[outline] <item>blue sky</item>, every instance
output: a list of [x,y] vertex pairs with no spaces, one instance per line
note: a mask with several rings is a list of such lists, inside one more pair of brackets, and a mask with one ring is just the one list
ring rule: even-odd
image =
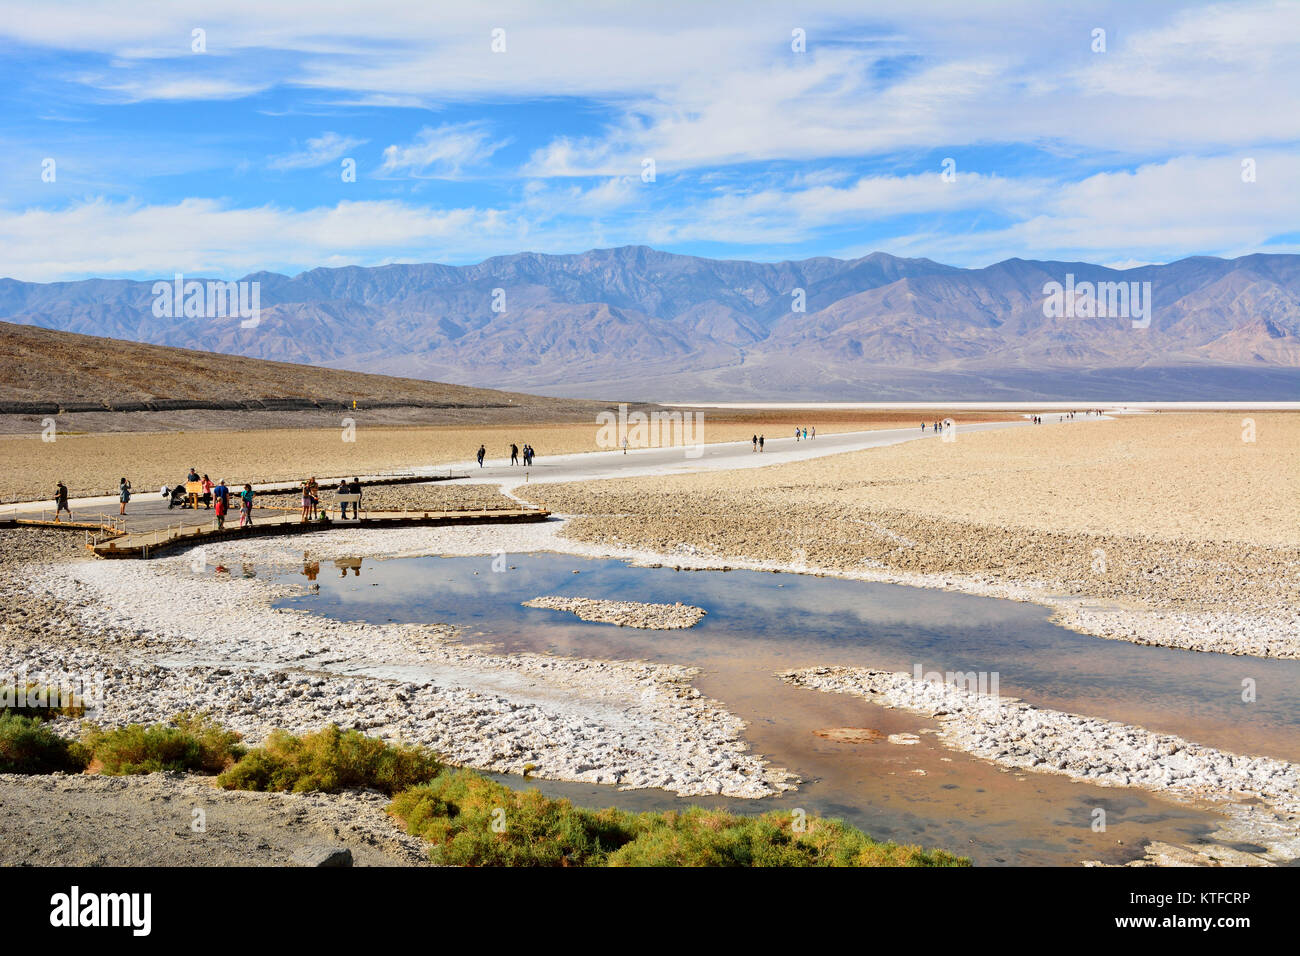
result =
[[[218,12],[187,2],[6,2],[0,2],[0,275],[37,281],[103,276],[148,277],[183,272],[234,277],[262,269],[293,273],[318,266],[433,261],[461,264],[519,251],[568,252],[637,242],[688,254],[768,260],[887,252],[976,267],[1014,256],[1133,265],[1188,256],[1300,251],[1300,4],[1273,0],[1230,4],[990,2],[614,4],[226,2]],[[340,176],[346,159],[356,161],[355,183]],[[505,51],[493,52],[493,30],[504,30]],[[654,159],[654,182],[642,180],[645,160]],[[793,50],[793,31],[804,31],[805,50]],[[1243,182],[1242,163],[1250,160],[1255,181]]]

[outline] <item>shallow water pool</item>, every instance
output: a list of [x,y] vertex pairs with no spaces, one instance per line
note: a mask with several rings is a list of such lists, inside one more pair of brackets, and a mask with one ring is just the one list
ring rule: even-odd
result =
[[[530,783],[579,803],[649,809],[700,803],[751,812],[792,808],[844,818],[878,837],[947,847],[985,864],[1070,863],[1089,858],[1117,862],[1133,858],[1148,839],[1188,844],[1207,839],[1221,818],[1135,789],[1097,787],[1049,774],[1009,772],[946,747],[931,734],[938,722],[874,705],[863,699],[790,687],[773,676],[776,671],[814,665],[853,665],[903,671],[982,672],[997,680],[1000,693],[1046,707],[1131,723],[1230,751],[1300,760],[1300,662],[1241,658],[1135,645],[1083,635],[1052,624],[1042,606],[931,590],[814,576],[744,571],[686,571],[543,553],[502,557],[309,560],[290,579],[310,578],[320,590],[278,602],[330,618],[373,622],[445,622],[461,626],[463,639],[508,651],[540,651],[587,657],[648,660],[695,665],[703,671],[695,686],[747,721],[746,739],[756,751],[805,779],[796,792],[761,801],[683,798],[660,791],[618,792],[615,788],[534,780]],[[582,621],[567,612],[521,607],[522,602],[544,594],[696,605],[709,612],[693,629],[652,631]],[[919,735],[917,745],[843,741],[817,735],[834,727]],[[1092,811],[1099,806],[1107,810],[1107,832],[1092,832]],[[1257,700],[1242,702],[1245,679],[1255,681]]]

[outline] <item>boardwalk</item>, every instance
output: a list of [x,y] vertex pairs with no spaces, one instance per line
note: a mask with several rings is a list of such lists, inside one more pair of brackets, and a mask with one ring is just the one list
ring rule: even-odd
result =
[[218,530],[210,512],[205,524],[176,523],[172,526],[132,532],[99,540],[93,547],[93,552],[101,558],[150,558],[178,548],[236,539],[277,535],[291,535],[354,527],[373,528],[514,523],[547,520],[550,512],[533,508],[520,507],[482,510],[430,511],[384,511],[368,512],[360,519],[302,523],[298,513],[255,511],[253,526],[238,528],[238,517],[228,520],[224,529]]

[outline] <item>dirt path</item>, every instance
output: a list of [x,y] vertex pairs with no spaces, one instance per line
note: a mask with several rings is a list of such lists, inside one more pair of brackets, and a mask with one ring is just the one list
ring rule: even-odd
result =
[[357,866],[415,866],[428,860],[422,842],[401,832],[383,811],[389,800],[378,793],[314,794],[270,794],[220,790],[210,778],[177,774],[154,774],[130,777],[79,775],[24,776],[0,774],[0,865],[83,866],[207,866],[292,865],[295,853],[307,847],[322,845],[348,847]]

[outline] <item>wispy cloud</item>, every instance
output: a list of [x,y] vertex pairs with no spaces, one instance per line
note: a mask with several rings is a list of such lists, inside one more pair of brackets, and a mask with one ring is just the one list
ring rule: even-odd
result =
[[416,178],[457,178],[465,169],[482,164],[506,144],[507,140],[493,141],[486,126],[480,123],[468,123],[456,125],[445,125],[435,128],[423,127],[411,142],[403,145],[394,144],[383,149],[384,160],[380,170],[380,175],[393,176],[405,175]]
[[358,146],[365,144],[368,140],[347,136],[333,132],[325,132],[321,136],[307,139],[305,149],[271,158],[267,164],[271,169],[286,170],[318,167],[339,159]]

